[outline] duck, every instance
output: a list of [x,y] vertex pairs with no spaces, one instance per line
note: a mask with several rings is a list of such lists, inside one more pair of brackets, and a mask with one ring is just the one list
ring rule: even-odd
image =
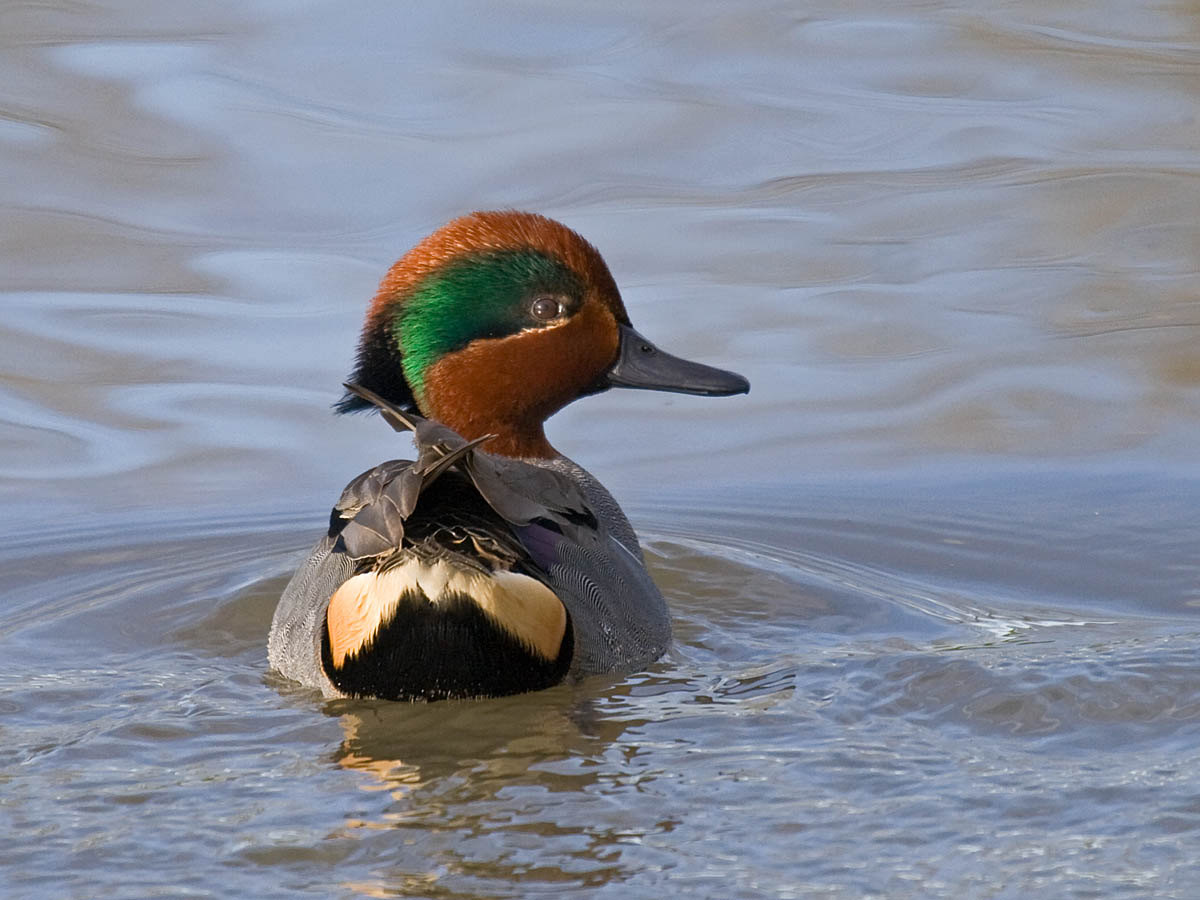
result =
[[663,656],[671,642],[670,611],[648,571],[637,536],[617,501],[594,476],[549,444],[543,423],[576,399],[619,387],[708,396],[747,394],[750,383],[740,374],[670,355],[634,330],[610,270],[597,249],[569,227],[537,213],[479,210],[455,219],[426,237],[389,268],[368,308],[351,377],[336,412],[377,411],[391,428],[411,435],[417,458],[385,461],[351,480],[330,512],[329,525],[278,600],[268,639],[268,664],[281,675],[332,698],[422,701],[495,697],[539,690],[595,675],[638,671]]

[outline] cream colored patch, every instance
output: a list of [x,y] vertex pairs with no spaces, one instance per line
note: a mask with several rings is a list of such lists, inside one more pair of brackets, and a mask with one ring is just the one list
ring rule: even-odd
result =
[[542,583],[528,576],[506,571],[501,571],[480,579],[488,588],[480,594],[471,596],[489,616],[546,660],[554,660],[560,651],[567,623],[565,607],[554,593]]
[[386,609],[396,606],[395,599],[389,605],[384,599],[384,594],[377,587],[378,579],[375,573],[363,573],[347,580],[331,596],[326,616],[333,666],[340,668],[347,656],[356,652],[373,638],[378,629]]
[[402,594],[416,590],[428,597],[435,605],[455,595],[470,597],[492,621],[546,660],[553,660],[559,654],[567,623],[565,608],[552,591],[536,579],[513,572],[501,571],[489,575],[456,567],[444,561],[426,564],[414,558],[403,564],[380,573],[364,573],[346,580],[331,597],[327,613],[327,624],[334,666],[340,668],[346,659],[371,643],[382,625],[393,617]]

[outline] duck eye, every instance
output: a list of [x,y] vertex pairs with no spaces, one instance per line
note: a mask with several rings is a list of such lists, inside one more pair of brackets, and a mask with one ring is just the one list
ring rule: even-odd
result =
[[534,299],[530,307],[530,313],[536,319],[542,321],[549,321],[561,316],[563,308],[561,302],[554,297],[546,296],[540,296]]

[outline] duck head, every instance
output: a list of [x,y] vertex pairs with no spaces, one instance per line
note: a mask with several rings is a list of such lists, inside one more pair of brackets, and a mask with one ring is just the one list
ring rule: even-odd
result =
[[[574,231],[544,216],[522,212],[477,212],[454,220],[420,242],[389,269],[367,314],[352,381],[407,409],[444,423],[469,440],[493,433],[485,448],[490,453],[525,458],[556,456],[544,433],[544,420],[575,399],[616,386],[715,396],[749,392],[749,382],[738,374],[677,358],[658,349],[632,328],[614,279],[598,251]],[[336,406],[341,413],[370,407],[367,401],[348,393]]]

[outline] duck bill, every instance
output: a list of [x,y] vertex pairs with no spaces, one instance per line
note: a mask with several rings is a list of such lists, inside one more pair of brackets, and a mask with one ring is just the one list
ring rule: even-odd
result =
[[664,352],[629,326],[621,324],[620,329],[620,342],[616,361],[605,375],[605,386],[655,390],[707,396],[725,396],[749,392],[749,381],[739,374],[683,359]]

